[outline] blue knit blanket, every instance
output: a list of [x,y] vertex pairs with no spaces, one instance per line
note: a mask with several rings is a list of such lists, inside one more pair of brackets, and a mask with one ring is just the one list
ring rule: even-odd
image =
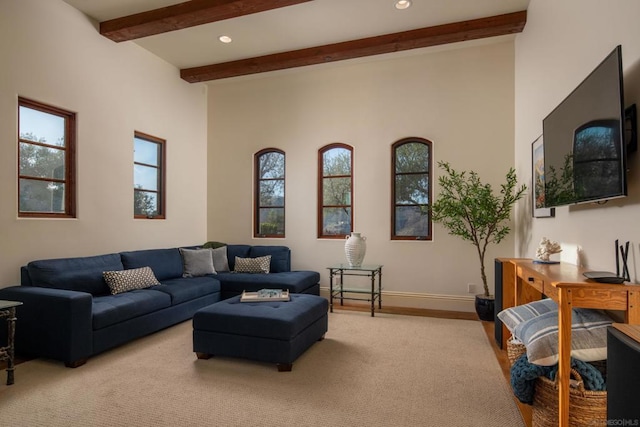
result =
[[[535,390],[535,380],[542,375],[554,381],[559,365],[547,366],[534,365],[527,360],[526,354],[522,354],[511,367],[511,386],[514,394],[520,402],[531,405],[533,402],[533,398]],[[579,373],[583,380],[585,389],[596,391],[602,391],[606,390],[606,385],[605,380],[601,372],[591,364],[572,358],[571,359],[571,367]]]

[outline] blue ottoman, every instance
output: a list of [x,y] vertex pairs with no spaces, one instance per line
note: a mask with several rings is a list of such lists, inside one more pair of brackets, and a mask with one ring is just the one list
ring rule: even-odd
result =
[[240,296],[224,300],[201,309],[193,315],[193,349],[199,359],[207,359],[211,356],[226,356],[243,358],[266,362],[276,363],[279,371],[291,371],[293,362],[315,342],[323,339],[328,327],[328,301],[323,297],[305,294],[292,294],[289,302],[240,302]]

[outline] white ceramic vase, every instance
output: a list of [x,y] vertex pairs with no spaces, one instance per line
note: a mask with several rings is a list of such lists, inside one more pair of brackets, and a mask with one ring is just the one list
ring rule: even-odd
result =
[[351,267],[361,267],[366,251],[366,237],[362,237],[360,233],[352,232],[350,236],[346,236],[345,248],[345,252],[346,256],[348,262]]

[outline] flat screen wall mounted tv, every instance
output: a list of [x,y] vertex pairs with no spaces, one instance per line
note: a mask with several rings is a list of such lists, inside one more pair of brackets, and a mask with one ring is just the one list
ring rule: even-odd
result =
[[552,207],[589,202],[601,202],[627,195],[626,168],[627,147],[625,141],[623,128],[625,117],[623,94],[622,59],[621,46],[617,46],[543,121],[544,181],[544,207]]

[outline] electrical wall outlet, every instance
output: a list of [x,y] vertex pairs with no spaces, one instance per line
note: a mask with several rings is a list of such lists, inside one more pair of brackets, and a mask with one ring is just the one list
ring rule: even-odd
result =
[[468,293],[472,294],[476,294],[477,292],[477,286],[475,284],[469,283],[468,286]]

